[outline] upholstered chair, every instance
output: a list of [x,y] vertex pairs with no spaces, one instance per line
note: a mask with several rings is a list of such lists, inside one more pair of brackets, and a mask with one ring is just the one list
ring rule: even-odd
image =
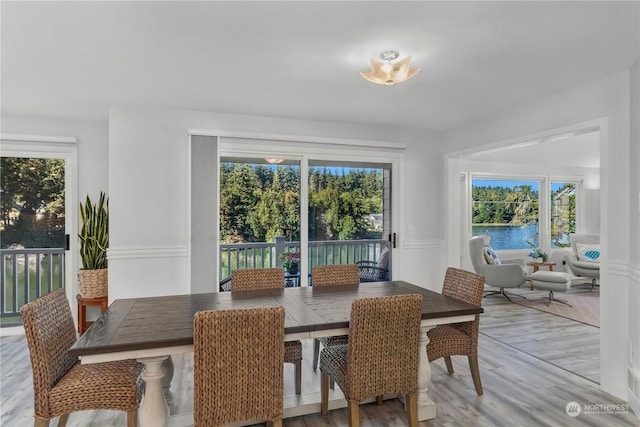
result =
[[[243,291],[265,289],[276,289],[284,287],[284,272],[282,268],[262,268],[260,269],[255,269],[233,270],[231,278],[231,291]],[[294,364],[295,386],[295,391],[297,395],[301,394],[302,349],[300,340],[285,342],[285,351],[284,362]]]
[[333,379],[341,388],[348,403],[349,426],[359,426],[359,402],[375,396],[380,405],[385,394],[406,394],[406,408],[409,426],[417,426],[417,373],[418,341],[423,299],[422,295],[403,295],[396,296],[357,299],[352,303],[348,345],[340,345],[328,347],[322,350],[320,358],[321,382],[321,412],[324,417],[328,414],[328,400],[329,378]]
[[500,289],[497,291],[490,291],[484,295],[500,294],[510,301],[510,296],[505,290],[505,288],[518,288],[526,284],[526,277],[523,260],[517,260],[501,261],[490,247],[490,236],[476,236],[469,240],[469,244],[470,258],[474,269],[476,273],[484,276],[486,285]]
[[600,239],[598,235],[580,234],[569,234],[570,238],[572,253],[565,256],[565,260],[570,271],[576,276],[580,277],[591,278],[592,288],[597,285],[600,277]]
[[[359,269],[357,265],[352,264],[338,265],[316,266],[312,267],[312,285],[317,288],[329,286],[350,285],[358,285],[360,282]],[[313,370],[317,370],[320,348],[320,342],[325,348],[334,345],[344,345],[348,343],[348,335],[315,338],[314,342],[314,351]]]
[[280,307],[267,307],[246,309],[201,311],[194,315],[194,427],[215,427],[248,420],[264,420],[271,427],[282,426],[283,408],[284,319],[284,309]]
[[[467,356],[475,388],[478,395],[483,395],[478,362],[478,343],[479,315],[475,315],[475,321],[440,325],[428,331],[429,343],[427,347],[427,354],[430,362],[440,358],[444,358],[447,369],[450,374],[454,373],[451,355],[462,355]],[[485,279],[481,275],[451,267],[446,272],[442,291],[443,295],[477,306],[481,305]]]
[[67,352],[77,339],[71,311],[64,289],[58,289],[25,305],[20,309],[30,356],[33,374],[35,427],[47,427],[51,418],[60,417],[57,426],[65,426],[70,412],[104,409],[127,411],[127,427],[137,426],[137,409],[141,395],[142,381],[140,377],[143,366],[134,360],[128,360],[82,365],[77,357],[71,357]]

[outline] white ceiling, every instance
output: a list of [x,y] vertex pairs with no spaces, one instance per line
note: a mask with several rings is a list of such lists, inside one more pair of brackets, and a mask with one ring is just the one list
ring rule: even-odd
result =
[[468,160],[474,161],[519,164],[543,164],[548,166],[600,168],[600,131],[592,131],[586,133],[554,135],[540,140],[528,141],[520,144],[516,144],[499,149],[472,153],[462,157]]
[[[2,114],[106,121],[109,104],[126,104],[295,118],[442,130],[627,68],[638,58],[638,1],[616,2],[270,2],[1,2],[1,104]],[[413,64],[423,70],[409,82],[390,87],[375,85],[360,78],[359,72],[368,71],[368,60],[389,47],[413,56]]]

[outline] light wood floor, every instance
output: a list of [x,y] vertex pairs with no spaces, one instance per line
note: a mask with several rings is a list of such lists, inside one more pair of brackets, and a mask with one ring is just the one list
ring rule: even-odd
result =
[[[599,329],[508,302],[503,297],[486,297],[483,302],[486,312],[481,317],[480,354],[480,366],[484,395],[476,396],[466,358],[454,357],[453,361],[456,374],[449,376],[441,360],[432,363],[432,380],[429,394],[436,403],[438,414],[436,420],[419,423],[423,426],[640,426],[640,422],[630,410],[621,414],[581,414],[574,418],[567,416],[565,410],[567,403],[574,401],[582,405],[624,403],[599,390]],[[1,337],[0,426],[32,426],[33,397],[28,351],[23,337]],[[398,400],[386,400],[382,406],[371,404],[361,406],[360,410],[362,426],[407,426],[403,405]],[[172,387],[177,414],[191,411],[192,392],[191,375],[191,356],[175,356],[176,371]],[[126,425],[124,414],[113,411],[86,411],[70,415],[68,426],[98,427]],[[345,409],[330,412],[325,419],[320,414],[286,419],[283,424],[290,427],[348,426]],[[304,341],[303,394],[319,390],[319,375],[311,370],[312,341]],[[292,366],[285,365],[285,394],[293,395]]]

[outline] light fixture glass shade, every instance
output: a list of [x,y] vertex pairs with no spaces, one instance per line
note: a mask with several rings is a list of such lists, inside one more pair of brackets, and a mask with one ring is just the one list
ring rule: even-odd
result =
[[285,159],[273,158],[267,158],[265,159],[268,163],[273,164],[279,164],[283,162],[284,160]]
[[362,77],[371,82],[378,84],[391,85],[403,82],[415,76],[420,70],[419,68],[411,70],[410,67],[411,56],[408,57],[396,63],[386,62],[380,62],[374,59],[370,59],[371,68],[371,72],[364,73],[360,73]]

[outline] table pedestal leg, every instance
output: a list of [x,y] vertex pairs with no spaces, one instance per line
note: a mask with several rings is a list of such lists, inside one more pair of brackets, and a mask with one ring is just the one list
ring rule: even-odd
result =
[[421,326],[419,336],[418,372],[417,386],[418,416],[418,420],[421,421],[436,418],[436,404],[427,396],[428,387],[431,377],[431,371],[426,349],[429,342],[427,331],[433,328],[433,326]]
[[173,401],[173,397],[172,393],[170,389],[172,379],[174,375],[174,365],[171,355],[168,358],[164,360],[162,366],[164,369],[164,375],[162,379],[162,384],[164,397],[167,404],[169,408],[169,415],[173,415],[175,412],[175,404]]
[[142,378],[145,382],[145,392],[139,410],[139,427],[162,427],[167,425],[168,413],[167,405],[165,401],[162,382],[164,375],[163,362],[169,356],[161,356],[157,357],[141,358],[137,361],[144,364],[144,371]]

